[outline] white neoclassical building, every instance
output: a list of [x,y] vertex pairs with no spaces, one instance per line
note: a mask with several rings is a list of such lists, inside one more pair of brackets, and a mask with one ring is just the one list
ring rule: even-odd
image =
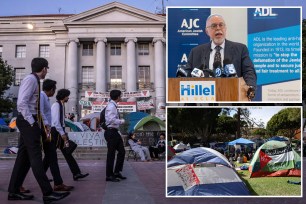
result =
[[[80,100],[94,101],[94,98],[85,98],[87,92],[98,92],[106,96],[111,89],[120,89],[128,96],[135,96],[127,100],[146,102],[150,100],[155,105],[146,111],[164,119],[166,58],[165,43],[165,16],[153,14],[118,2],[114,2],[79,14],[34,15],[30,16],[0,16],[0,56],[14,67],[15,75],[14,83],[8,93],[13,98],[17,98],[19,84],[25,75],[31,72],[30,64],[33,57],[45,57],[49,62],[49,73],[46,77],[57,81],[57,87],[69,89],[71,93],[69,101],[66,107],[66,112],[80,113],[81,109]],[[142,91],[149,93],[148,97],[138,97]]]

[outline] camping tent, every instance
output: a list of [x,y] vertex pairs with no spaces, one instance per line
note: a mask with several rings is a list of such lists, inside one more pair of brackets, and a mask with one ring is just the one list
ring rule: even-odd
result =
[[220,153],[212,149],[204,147],[198,147],[186,151],[176,156],[168,162],[167,169],[167,194],[170,196],[222,196],[245,195],[249,195],[249,192],[246,186],[237,174],[227,159]]
[[154,116],[148,115],[150,116],[147,116],[138,121],[138,122],[134,127],[134,131],[165,131],[165,122]]
[[287,137],[281,136],[274,136],[270,138],[269,137],[268,141],[274,140],[277,141],[281,141],[288,142],[289,141]]
[[134,130],[135,125],[143,118],[149,115],[148,113],[140,112],[132,112],[128,114],[127,117],[127,118],[129,122],[128,132],[133,132]]
[[286,143],[278,141],[272,141],[267,142],[260,147],[258,149],[254,155],[249,167],[250,177],[258,177],[267,176],[271,177],[278,176],[301,176],[301,159],[299,155],[289,146]]

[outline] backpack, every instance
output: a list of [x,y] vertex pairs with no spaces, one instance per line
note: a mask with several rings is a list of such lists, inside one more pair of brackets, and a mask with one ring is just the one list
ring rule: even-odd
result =
[[107,128],[105,116],[106,107],[101,111],[100,116],[100,124],[103,129],[106,130]]

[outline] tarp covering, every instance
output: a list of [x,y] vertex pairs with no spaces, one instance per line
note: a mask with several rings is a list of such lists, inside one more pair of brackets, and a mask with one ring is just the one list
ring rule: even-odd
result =
[[228,145],[245,145],[254,144],[254,142],[250,140],[242,138],[238,138],[240,139],[237,139],[228,143]]
[[167,191],[168,195],[183,196],[221,196],[244,195],[250,195],[250,194],[246,186],[239,177],[227,159],[220,153],[212,149],[203,147],[191,149],[176,156],[168,162],[167,169]]
[[289,141],[288,138],[281,136],[274,136],[268,139],[269,141],[273,140],[278,141]]
[[296,176],[301,177],[301,158],[290,146],[283,142],[277,141],[272,140],[267,142],[260,147],[259,148],[254,155],[249,168],[250,173],[250,177],[258,177],[267,176],[271,177],[278,176]]

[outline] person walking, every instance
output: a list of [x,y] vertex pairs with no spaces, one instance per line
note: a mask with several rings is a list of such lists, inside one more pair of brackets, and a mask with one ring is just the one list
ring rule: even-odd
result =
[[31,200],[35,197],[32,195],[27,195],[20,192],[20,188],[31,166],[35,178],[39,185],[43,194],[43,200],[45,203],[63,199],[71,193],[67,192],[54,192],[45,172],[43,166],[42,156],[41,129],[40,96],[40,79],[44,79],[48,71],[48,61],[43,58],[34,58],[31,63],[32,73],[23,79],[20,85],[18,96],[17,105],[18,115],[16,121],[17,126],[20,131],[20,139],[19,148],[10,180],[8,191],[8,200]]
[[[66,132],[65,131],[65,120],[64,122],[65,116],[65,110],[64,105],[69,99],[70,91],[67,89],[60,89],[57,93],[56,97],[57,101],[52,105],[51,110],[51,114],[52,124],[51,131],[52,139],[61,151],[64,157],[67,162],[70,169],[73,175],[73,178],[75,181],[79,179],[87,177],[89,175],[88,173],[82,174],[80,169],[75,159],[72,154],[65,151],[66,150],[63,149],[69,145],[68,136]],[[44,166],[45,170],[47,170],[49,166],[47,161]]]
[[[106,108],[105,113],[105,119],[107,128],[104,133],[105,140],[107,141],[107,147],[108,149],[107,153],[106,174],[106,181],[117,182],[121,180],[126,179],[121,173],[123,169],[124,160],[125,156],[125,151],[122,138],[119,132],[119,126],[125,122],[125,120],[120,118],[119,111],[118,113],[117,103],[121,101],[121,90],[112,90],[110,93],[110,97],[111,99]],[[114,163],[116,151],[118,151],[115,168],[114,170]]]

